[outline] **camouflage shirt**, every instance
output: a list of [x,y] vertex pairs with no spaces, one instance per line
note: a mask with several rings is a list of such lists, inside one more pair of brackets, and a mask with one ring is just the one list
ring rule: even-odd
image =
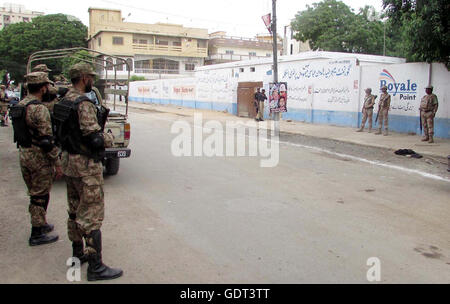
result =
[[[101,162],[96,163],[93,159],[87,156],[78,154],[70,154],[66,151],[63,151],[62,158],[63,171],[66,176],[73,177],[82,177],[100,175],[103,173],[103,167]],[[82,136],[86,136],[93,133],[100,132],[101,128],[97,120],[97,110],[95,105],[87,101],[80,103],[78,110],[79,124]],[[64,98],[75,103],[77,98],[84,94],[75,88],[71,88]],[[113,138],[112,134],[102,133],[105,141],[105,147],[112,147]]]
[[375,103],[375,96],[373,95],[366,95],[364,102],[364,108],[369,109],[369,108],[373,108]]
[[[30,105],[27,107],[26,118],[26,122],[32,134],[39,136],[53,136],[52,125],[49,111],[42,103],[37,105]],[[49,162],[57,166],[60,166],[59,154],[60,150],[55,146],[50,152],[46,153],[39,147],[33,144],[30,148],[20,148],[21,158],[32,159],[35,161],[44,163]],[[24,106],[37,98],[30,94],[18,103]]]
[[390,95],[386,93],[382,93],[381,98],[380,96],[380,100],[379,107],[382,109],[390,109],[391,97]]

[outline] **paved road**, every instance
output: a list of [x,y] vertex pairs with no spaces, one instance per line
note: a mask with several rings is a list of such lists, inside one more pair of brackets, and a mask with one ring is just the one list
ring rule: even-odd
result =
[[[368,259],[376,256],[381,262],[381,283],[450,283],[450,209],[449,204],[450,182],[422,176],[305,148],[299,145],[282,144],[280,148],[280,164],[274,168],[260,168],[260,158],[252,157],[173,157],[170,151],[173,135],[170,130],[173,120],[191,118],[170,114],[131,110],[133,157],[122,162],[119,175],[105,179],[106,204],[107,208],[103,230],[104,238],[104,259],[107,264],[124,268],[125,274],[117,283],[367,283]],[[0,143],[7,147],[1,150],[1,170],[0,257],[1,283],[67,283],[65,262],[72,252],[65,230],[66,204],[64,182],[59,182],[54,186],[48,219],[55,224],[61,239],[58,243],[38,248],[28,248],[29,220],[25,188],[18,169],[17,153],[11,142],[11,131],[4,128],[0,130]],[[84,283],[86,266],[82,267]]]

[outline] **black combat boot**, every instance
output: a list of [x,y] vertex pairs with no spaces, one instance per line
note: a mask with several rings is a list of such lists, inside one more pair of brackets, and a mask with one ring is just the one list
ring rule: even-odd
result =
[[32,227],[32,230],[31,235],[29,239],[29,245],[31,246],[35,246],[53,243],[57,241],[59,237],[60,236],[54,235],[47,235],[47,234],[43,232],[43,227]]
[[[84,252],[84,248],[82,240],[81,242],[72,242],[73,253],[73,257],[77,258],[81,261],[80,262],[81,265],[88,261],[88,257],[87,256]],[[74,266],[73,264],[72,266]]]
[[89,265],[88,268],[87,277],[88,281],[109,280],[115,279],[120,277],[123,275],[123,271],[121,269],[117,269],[111,268],[102,263],[102,255],[101,253],[102,249],[101,230],[93,230],[90,234],[86,236],[87,241],[86,246],[91,247],[95,250],[96,253],[88,252],[88,261]]
[[[42,225],[42,232],[44,233],[48,233],[53,231],[54,229],[54,225],[46,223],[43,227]],[[45,203],[43,205],[44,210],[47,212],[47,210],[49,202],[50,197],[49,194],[48,194],[45,199]]]

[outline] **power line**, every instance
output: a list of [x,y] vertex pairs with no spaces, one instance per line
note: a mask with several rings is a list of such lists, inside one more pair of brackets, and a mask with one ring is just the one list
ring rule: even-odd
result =
[[120,6],[137,10],[149,12],[166,16],[170,16],[180,18],[186,19],[190,21],[194,20],[199,21],[209,22],[217,24],[227,25],[242,26],[254,26],[257,24],[246,24],[217,20],[202,18],[193,18],[189,16],[180,15],[176,14],[149,9],[142,7],[138,7],[124,4],[113,1],[107,0],[100,0],[103,2]]

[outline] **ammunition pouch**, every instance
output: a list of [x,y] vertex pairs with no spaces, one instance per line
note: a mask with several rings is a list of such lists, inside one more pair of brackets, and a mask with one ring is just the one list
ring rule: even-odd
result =
[[52,151],[55,146],[53,140],[54,139],[50,136],[44,136],[46,137],[41,137],[40,142],[39,140],[38,146],[46,153]]
[[103,136],[99,133],[93,133],[87,136],[87,141],[91,149],[95,151],[97,150],[104,149],[105,144]]

